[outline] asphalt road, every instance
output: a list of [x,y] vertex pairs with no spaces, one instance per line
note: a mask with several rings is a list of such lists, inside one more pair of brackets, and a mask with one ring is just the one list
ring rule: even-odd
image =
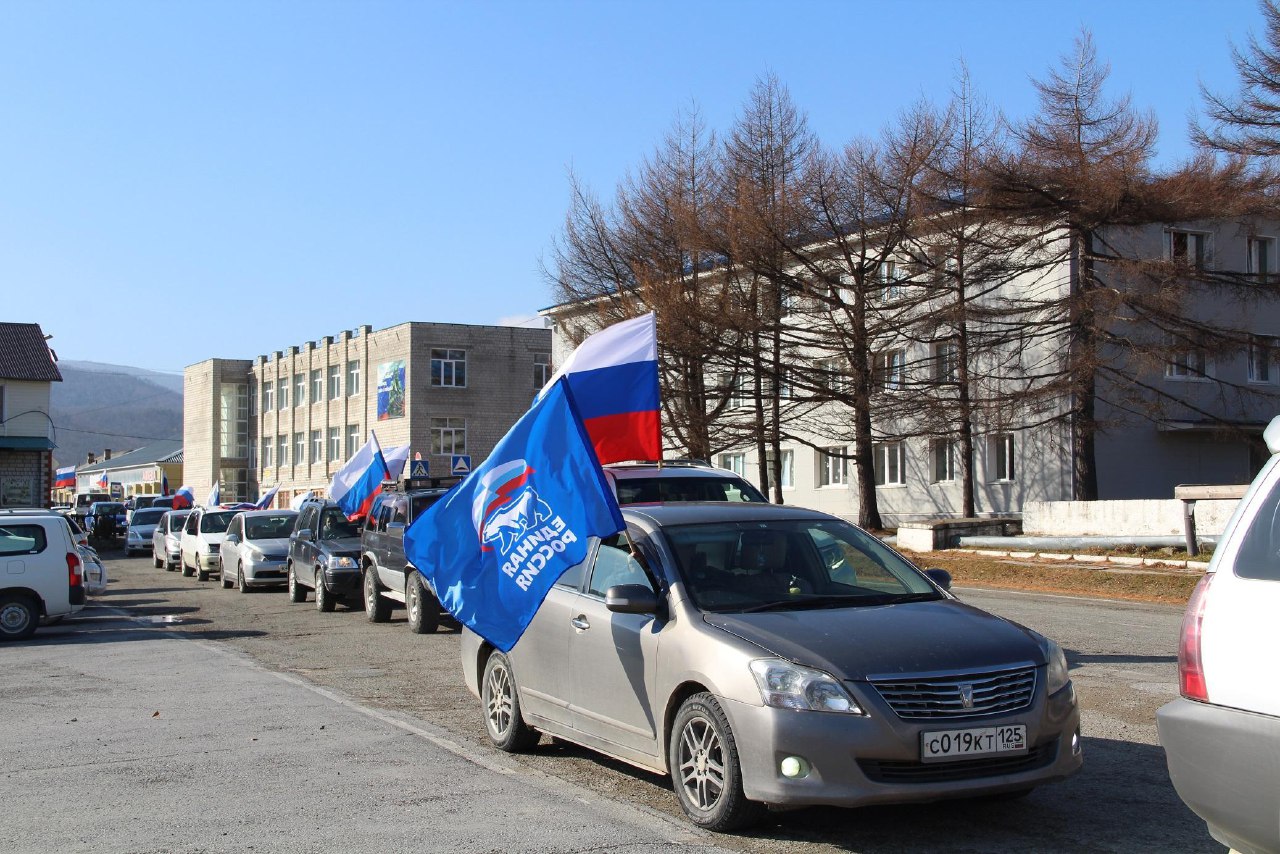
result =
[[[218,670],[233,662],[251,662],[307,696],[295,702],[360,711],[357,724],[344,718],[336,727],[387,727],[384,715],[401,726],[397,744],[423,741],[411,729],[433,734],[449,755],[413,751],[389,778],[371,772],[359,798],[336,805],[328,817],[330,832],[358,840],[375,813],[402,798],[407,822],[419,812],[412,796],[393,793],[415,778],[468,799],[460,774],[459,756],[515,768],[514,781],[555,782],[557,796],[590,800],[592,813],[629,816],[639,809],[653,841],[629,837],[637,845],[688,843],[752,852],[1222,851],[1195,816],[1180,803],[1168,779],[1154,724],[1154,710],[1176,694],[1176,650],[1181,609],[1036,595],[960,589],[961,598],[1042,631],[1066,647],[1083,712],[1086,762],[1081,774],[1012,803],[958,802],[851,810],[816,808],[777,814],[750,835],[713,837],[687,833],[668,781],[571,746],[544,740],[533,753],[512,760],[487,745],[478,704],[460,681],[457,630],[419,637],[409,632],[399,610],[389,624],[369,625],[360,609],[319,614],[312,603],[291,605],[282,591],[241,593],[152,568],[149,560],[108,558],[111,589],[79,618],[41,631],[35,647],[4,649],[5,656],[29,656],[31,649],[85,649],[86,663],[103,649],[125,652],[148,647],[135,641],[176,637],[200,642],[165,641],[166,657],[209,661]],[[237,786],[270,769],[269,778],[293,761],[285,743],[280,754],[256,744],[257,760],[251,772],[212,762],[197,766],[199,794],[223,830],[245,806],[233,796]],[[252,738],[265,716],[282,716],[272,725],[295,736],[318,725],[313,715],[294,719],[251,694],[212,704],[203,731],[209,739]],[[206,850],[190,840],[207,839],[207,850],[246,850],[243,836],[222,847],[216,837],[190,836],[180,850]],[[361,764],[360,747],[327,754],[335,772]],[[472,850],[446,834],[425,836],[415,848]],[[62,708],[55,692],[44,698],[40,680],[28,680],[37,709]],[[526,821],[526,813],[506,811],[493,816],[503,835]],[[579,850],[612,844],[583,838],[563,847],[555,840],[537,850]],[[290,816],[323,820],[324,808],[305,804],[291,807]],[[0,722],[26,707],[0,701]],[[495,835],[491,850],[522,850]],[[126,845],[82,850],[170,850]],[[192,733],[187,750],[210,750]],[[0,695],[8,695],[9,676],[0,679]],[[82,690],[100,690],[91,679]],[[473,762],[462,773],[478,775]],[[286,850],[269,844],[257,850]]]

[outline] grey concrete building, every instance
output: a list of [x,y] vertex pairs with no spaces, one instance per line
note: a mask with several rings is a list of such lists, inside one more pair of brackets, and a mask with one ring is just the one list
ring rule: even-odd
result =
[[447,475],[455,456],[465,456],[478,465],[530,403],[550,374],[551,331],[544,329],[407,322],[378,331],[366,325],[273,352],[249,361],[212,359],[187,367],[184,424],[185,478],[200,501],[220,479],[222,502],[249,500],[278,484],[277,506],[286,506],[293,495],[310,490],[325,491],[334,473],[374,431],[384,449],[407,444],[424,458],[431,475]]

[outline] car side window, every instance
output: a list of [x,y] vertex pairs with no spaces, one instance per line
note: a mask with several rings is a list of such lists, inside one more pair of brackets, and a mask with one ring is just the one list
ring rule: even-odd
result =
[[594,595],[603,597],[610,587],[628,584],[642,585],[652,590],[653,586],[646,572],[632,554],[630,542],[625,533],[620,533],[603,541],[599,547],[593,567],[588,592]]
[[365,521],[365,527],[366,531],[376,532],[381,529],[380,520],[385,504],[384,498],[378,497],[375,501]]
[[198,515],[194,513],[187,517],[185,529],[185,533],[196,533],[198,524]]
[[389,520],[391,522],[399,523],[407,525],[408,521],[407,514],[407,499],[399,498],[392,503],[391,508],[391,516]]
[[37,525],[7,525],[0,528],[0,556],[10,556],[34,554],[44,551],[47,545],[47,537],[44,529]]
[[1240,542],[1233,568],[1234,574],[1241,578],[1276,581],[1280,579],[1280,485],[1276,485],[1261,500]]

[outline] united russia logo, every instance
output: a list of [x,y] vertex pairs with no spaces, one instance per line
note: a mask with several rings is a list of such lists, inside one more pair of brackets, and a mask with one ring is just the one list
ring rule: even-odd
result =
[[503,573],[514,580],[517,586],[527,591],[533,580],[556,554],[564,551],[568,545],[578,541],[577,536],[535,489],[532,480],[535,471],[523,458],[495,466],[481,476],[473,498],[472,520],[482,551],[497,551]]

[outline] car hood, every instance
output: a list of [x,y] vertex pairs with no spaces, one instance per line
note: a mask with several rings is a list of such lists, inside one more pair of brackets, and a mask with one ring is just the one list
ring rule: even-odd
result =
[[802,665],[819,668],[841,679],[860,680],[875,676],[957,670],[978,670],[1020,662],[1045,663],[1045,656],[1038,642],[1023,627],[953,599],[868,607],[740,614],[705,613],[704,622],[756,645],[769,653]]
[[355,537],[343,538],[318,541],[319,549],[328,555],[344,557],[359,557],[361,553],[361,537]]
[[290,541],[287,537],[285,538],[277,538],[257,539],[249,540],[241,544],[242,545],[256,549],[266,554],[277,554],[282,555],[288,553]]
[[225,537],[225,532],[211,533],[202,532],[196,535],[199,540],[209,544],[221,544]]
[[151,524],[149,525],[131,525],[129,529],[138,533],[144,537],[149,537],[153,535],[157,527],[156,525]]

